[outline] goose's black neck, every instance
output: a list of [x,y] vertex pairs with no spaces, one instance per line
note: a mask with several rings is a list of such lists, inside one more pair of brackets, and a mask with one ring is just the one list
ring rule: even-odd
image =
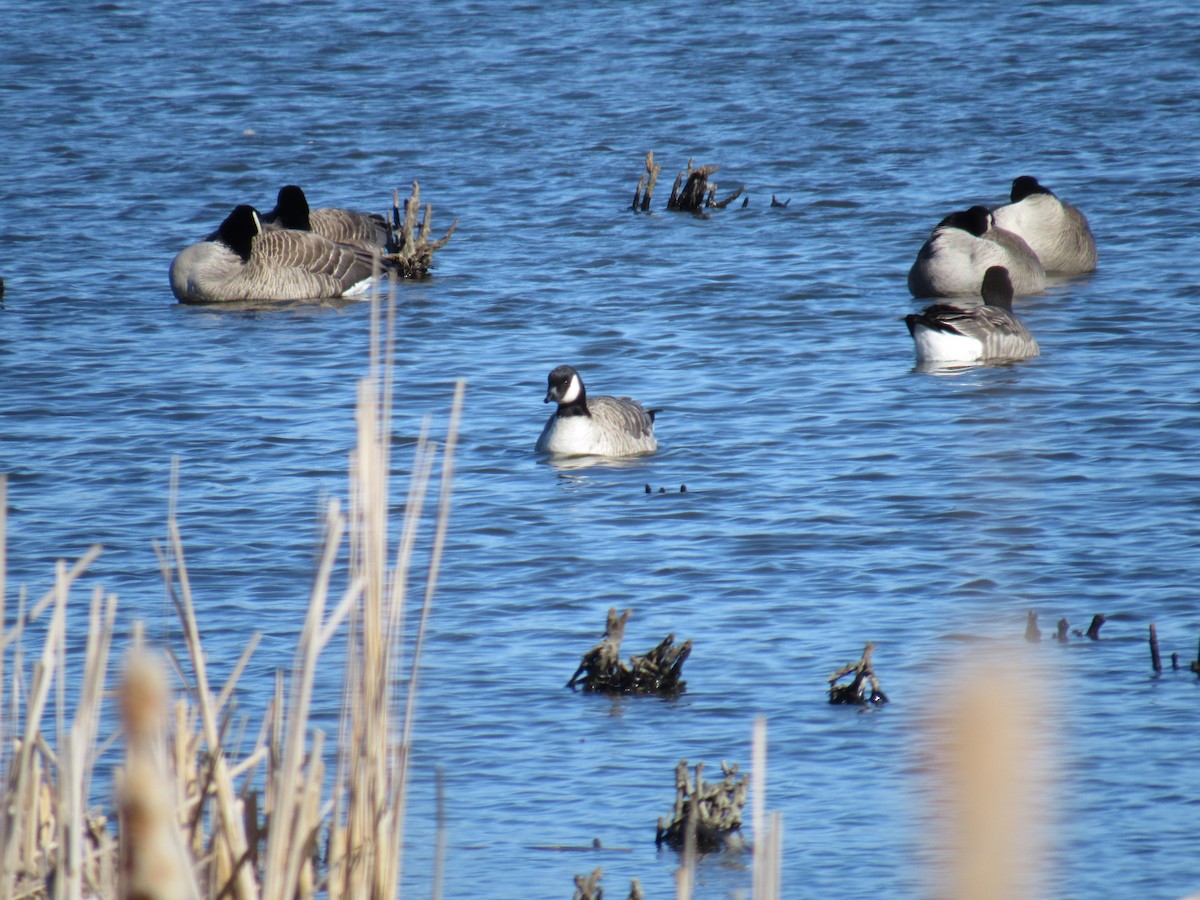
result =
[[250,259],[253,240],[259,232],[259,226],[256,220],[257,214],[253,207],[246,205],[238,205],[222,223],[217,232],[217,238],[239,256],[246,263]]
[[302,189],[295,185],[288,185],[279,190],[276,206],[269,217],[269,221],[276,222],[286,229],[311,231],[310,212],[306,197]]
[[556,416],[560,417],[583,416],[590,416],[591,414],[587,406],[585,393],[581,391],[580,395],[573,402],[566,404],[560,404],[557,409]]

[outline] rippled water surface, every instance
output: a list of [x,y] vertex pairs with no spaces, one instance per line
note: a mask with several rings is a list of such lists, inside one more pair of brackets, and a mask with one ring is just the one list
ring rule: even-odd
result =
[[[119,594],[123,637],[140,618],[157,637],[173,634],[152,543],[165,533],[170,459],[180,458],[179,514],[208,653],[217,674],[228,673],[252,630],[265,637],[242,684],[242,710],[261,713],[278,667],[289,666],[312,574],[316,512],[323,497],[344,496],[357,380],[367,371],[368,303],[252,311],[179,306],[166,275],[173,254],[211,230],[236,202],[269,208],[280,184],[301,183],[314,203],[381,210],[416,177],[440,227],[461,222],[430,280],[399,289],[395,400],[399,469],[426,413],[443,432],[455,378],[468,379],[452,526],[428,644],[417,730],[404,885],[413,897],[430,892],[437,767],[445,774],[448,896],[568,897],[573,875],[601,865],[614,896],[637,876],[651,897],[673,896],[674,854],[654,850],[654,819],[669,813],[676,761],[748,761],[754,715],[770,719],[769,806],[784,813],[786,896],[920,896],[925,890],[920,720],[952,677],[953,633],[992,636],[1018,649],[1027,611],[1080,628],[1103,611],[1102,641],[1039,645],[1060,768],[1044,802],[1057,816],[1046,894],[1064,897],[1178,897],[1200,888],[1194,676],[1151,677],[1144,635],[1156,621],[1164,651],[1191,660],[1200,626],[1195,587],[1200,526],[1196,216],[1200,51],[1187,4],[924,2],[899,15],[888,4],[645,4],[53,3],[6,7],[0,69],[0,278],[0,467],[9,477],[8,592],[46,590],[57,558],[105,545],[88,578]],[[928,231],[950,209],[1004,202],[1013,176],[1031,173],[1088,213],[1102,255],[1099,270],[1017,302],[1043,356],[1019,365],[933,375],[913,370],[905,274]],[[563,361],[577,365],[594,393],[630,393],[659,408],[660,452],[629,466],[561,469],[533,456],[547,371]],[[584,698],[562,688],[613,606],[634,608],[624,650],[641,652],[670,632],[696,642],[678,702]],[[890,705],[872,716],[826,705],[824,679],[871,640]],[[749,201],[700,218],[662,212],[672,178],[688,159],[717,165],[721,193],[743,184]],[[743,860],[708,858],[700,866],[698,896],[730,897],[750,883]],[[652,215],[626,209],[649,149],[664,166]],[[334,721],[342,669],[330,662],[319,715]],[[616,851],[564,854],[597,838]]]

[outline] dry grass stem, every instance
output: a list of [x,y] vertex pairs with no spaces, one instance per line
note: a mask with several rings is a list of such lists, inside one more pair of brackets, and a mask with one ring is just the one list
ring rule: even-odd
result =
[[[244,722],[234,725],[234,694],[259,641],[253,635],[219,690],[209,676],[176,510],[178,464],[172,464],[166,543],[154,547],[187,653],[171,661],[183,692],[174,698],[160,663],[144,648],[139,623],[117,698],[125,744],[125,765],[115,772],[117,827],[87,810],[96,764],[117,740],[114,732],[98,744],[118,606],[115,597],[93,589],[81,672],[67,656],[68,597],[74,584],[101,552],[95,546],[72,564],[57,563],[53,587],[30,606],[22,587],[14,616],[7,607],[6,480],[0,475],[0,767],[5,792],[0,809],[0,897],[119,897],[135,900],[210,898],[291,900],[295,897],[391,898],[398,892],[408,766],[421,658],[447,535],[457,435],[465,386],[458,382],[441,459],[438,502],[419,617],[410,654],[404,659],[406,590],[439,450],[424,427],[415,450],[400,539],[393,551],[389,537],[395,295],[384,318],[378,297],[373,301],[369,375],[358,385],[357,445],[350,459],[350,499],[345,511],[336,500],[327,503],[317,569],[290,675],[280,674],[253,748],[241,750]],[[349,643],[333,785],[325,779],[326,739],[309,725],[320,659],[344,629]],[[428,241],[430,214],[418,226],[415,187],[404,225],[409,248],[429,254],[444,243]],[[26,671],[24,641],[43,614],[41,649]],[[53,708],[52,734],[43,722]]]

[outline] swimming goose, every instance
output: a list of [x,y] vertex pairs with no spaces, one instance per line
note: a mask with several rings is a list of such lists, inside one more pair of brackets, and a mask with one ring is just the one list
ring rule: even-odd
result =
[[940,222],[920,250],[908,276],[908,287],[914,297],[929,297],[978,296],[985,270],[991,266],[1003,266],[1008,269],[1015,293],[1021,295],[1039,292],[1045,288],[1045,272],[1037,256],[1021,237],[996,226],[989,211],[984,206],[973,206],[969,210],[952,213]]
[[641,403],[625,397],[600,396],[588,397],[579,373],[572,366],[560,365],[548,374],[548,390],[543,402],[555,401],[558,405],[556,412],[550,416],[535,447],[536,451],[562,455],[635,456],[654,452],[657,448],[653,427],[656,410],[645,411]]
[[1007,269],[994,265],[985,271],[981,291],[983,305],[962,306],[937,304],[927,307],[922,313],[906,315],[905,320],[914,342],[916,356],[919,361],[962,362],[1013,360],[1035,357],[1040,353],[1037,342],[1025,327],[1012,313],[1013,288]]
[[302,188],[295,185],[287,185],[279,190],[275,207],[263,219],[264,223],[288,229],[310,231],[334,241],[381,252],[391,252],[394,248],[389,227],[383,216],[339,208],[319,208],[311,211]]
[[360,248],[334,242],[316,234],[278,229],[264,230],[257,211],[251,206],[239,205],[226,218],[211,239],[187,247],[176,256],[169,270],[172,291],[181,303],[199,303],[234,301],[325,299],[351,295],[365,289],[375,275],[387,268],[387,262]]
[[997,225],[1022,237],[1037,254],[1047,272],[1066,275],[1082,274],[1094,270],[1097,262],[1097,252],[1093,236],[1085,216],[1074,206],[1061,200],[1034,177],[1025,175],[1015,179],[1012,185],[1009,204],[996,208],[993,213]]

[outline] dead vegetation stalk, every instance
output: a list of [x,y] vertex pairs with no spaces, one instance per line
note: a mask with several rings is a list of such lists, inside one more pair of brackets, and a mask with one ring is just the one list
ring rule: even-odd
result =
[[[68,597],[73,585],[101,552],[94,546],[72,565],[59,561],[52,590],[29,606],[22,588],[15,615],[8,615],[6,571],[7,482],[0,475],[0,764],[4,795],[0,808],[0,897],[120,897],[134,900],[212,898],[289,900],[321,893],[330,898],[393,898],[399,889],[405,805],[421,657],[447,538],[456,442],[466,384],[458,381],[441,456],[439,496],[419,617],[407,661],[404,606],[424,509],[438,454],[426,418],[414,454],[400,539],[391,558],[389,532],[395,294],[383,319],[379,297],[373,300],[369,374],[358,384],[356,448],[351,452],[349,504],[327,503],[316,572],[290,675],[279,676],[255,745],[244,752],[233,718],[234,690],[258,643],[253,636],[219,691],[210,678],[176,510],[178,463],[172,464],[166,544],[153,546],[181,628],[186,663],[170,658],[184,693],[172,700],[167,677],[137,634],[119,692],[125,764],[114,771],[116,827],[87,809],[95,766],[116,735],[98,745],[118,602],[97,587],[92,596],[81,672],[67,670]],[[336,771],[331,786],[324,777],[325,736],[310,725],[319,661],[345,624],[348,647]],[[41,651],[27,674],[22,641],[34,621],[48,611]],[[42,724],[53,703],[54,734],[48,739]],[[323,831],[327,839],[323,863],[317,846]]]

